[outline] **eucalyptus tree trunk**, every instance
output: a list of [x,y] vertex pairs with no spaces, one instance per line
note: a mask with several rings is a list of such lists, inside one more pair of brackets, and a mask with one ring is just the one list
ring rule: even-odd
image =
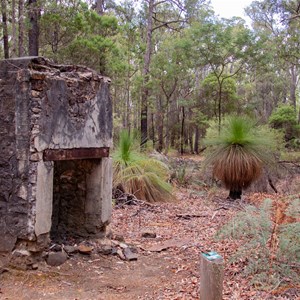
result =
[[182,156],[184,153],[184,136],[185,120],[185,107],[183,106],[181,107],[182,111],[182,118],[181,123],[180,140],[180,152]]
[[297,67],[296,65],[292,65],[290,69],[290,101],[293,106],[296,112],[297,103],[296,100],[296,94],[298,82],[299,79]]
[[194,153],[199,154],[199,143],[200,135],[199,128],[196,124],[195,131],[194,147]]
[[9,39],[8,34],[7,17],[7,5],[6,0],[1,0],[2,19],[3,35],[3,40],[4,54],[4,58],[8,59],[9,57]]
[[39,22],[40,9],[39,11],[37,0],[28,0],[28,13],[29,21],[28,42],[28,48],[29,56],[38,56],[39,52],[39,27],[38,20]]
[[96,12],[101,16],[104,14],[104,0],[96,0],[95,7]]
[[[193,147],[194,145],[193,140],[194,126],[191,124],[189,124],[188,131],[188,136],[190,149],[190,153],[193,154],[194,154],[194,150]],[[191,109],[189,109],[189,112],[188,117],[190,121],[192,118],[192,113]]]
[[24,0],[19,0],[18,5],[18,56],[20,57],[24,56],[25,53],[24,48],[24,32],[25,28],[24,23]]
[[17,55],[17,42],[16,19],[16,1],[14,0],[12,0],[12,7],[11,16],[12,22],[11,20],[12,26],[12,42],[11,57],[16,57]]
[[156,150],[161,153],[164,147],[164,109],[162,103],[162,99],[161,95],[158,95],[157,100],[157,111],[156,115],[157,115],[156,121],[157,119],[156,128],[157,126],[158,142],[157,148]]
[[148,88],[151,58],[152,42],[153,21],[154,5],[154,0],[149,0],[148,5],[148,14],[146,32],[146,51],[144,57],[144,65],[142,74],[144,82],[143,83],[141,99],[141,146],[144,146],[146,144],[148,137],[148,102],[149,88]]

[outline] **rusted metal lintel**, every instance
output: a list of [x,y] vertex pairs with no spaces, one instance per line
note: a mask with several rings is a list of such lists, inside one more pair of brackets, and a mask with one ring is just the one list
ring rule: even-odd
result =
[[95,159],[109,156],[109,147],[101,147],[99,148],[87,148],[65,149],[50,149],[44,150],[43,157],[44,161],[54,161],[67,160],[88,159]]

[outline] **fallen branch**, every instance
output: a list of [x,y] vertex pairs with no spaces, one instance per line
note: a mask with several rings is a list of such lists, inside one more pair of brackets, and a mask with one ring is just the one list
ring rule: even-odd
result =
[[276,193],[278,193],[278,191],[274,185],[271,178],[268,176],[268,182],[271,187],[275,192]]
[[185,219],[189,220],[193,218],[208,217],[210,216],[207,214],[176,214],[176,217],[179,218]]
[[298,161],[292,161],[280,160],[282,161],[278,161],[278,163],[287,164],[292,164],[298,167],[300,167],[300,162]]

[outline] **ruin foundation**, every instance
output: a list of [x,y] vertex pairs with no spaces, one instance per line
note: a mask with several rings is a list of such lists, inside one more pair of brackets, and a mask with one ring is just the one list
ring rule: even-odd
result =
[[50,238],[85,237],[100,237],[105,233],[105,229],[110,220],[111,214],[112,167],[109,152],[112,142],[112,107],[109,92],[109,79],[85,67],[76,66],[56,65],[41,57],[24,58],[0,61],[0,229],[0,252],[10,252],[23,246],[32,251],[41,251],[49,242]]

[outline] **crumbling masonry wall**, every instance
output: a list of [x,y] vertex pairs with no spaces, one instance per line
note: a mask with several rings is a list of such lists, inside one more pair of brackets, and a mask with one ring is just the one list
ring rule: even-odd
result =
[[[99,234],[110,220],[111,210],[111,162],[108,156],[112,141],[112,107],[109,92],[109,80],[86,67],[74,66],[56,65],[41,57],[24,58],[0,61],[0,221],[0,252],[13,250],[21,242],[27,241],[37,248],[42,247],[49,236],[52,226],[57,229],[67,224],[58,225],[58,219],[66,217],[66,211],[52,219],[53,203],[61,201],[58,197],[71,197],[66,191],[64,196],[63,187],[58,183],[68,180],[73,180],[69,173],[75,169],[74,165],[87,167],[86,171],[78,185],[84,194],[81,200],[82,212],[81,221],[69,228],[79,235]],[[60,171],[67,165],[71,166],[68,172]],[[71,216],[70,223],[77,218]],[[53,178],[56,171],[58,178]]]

